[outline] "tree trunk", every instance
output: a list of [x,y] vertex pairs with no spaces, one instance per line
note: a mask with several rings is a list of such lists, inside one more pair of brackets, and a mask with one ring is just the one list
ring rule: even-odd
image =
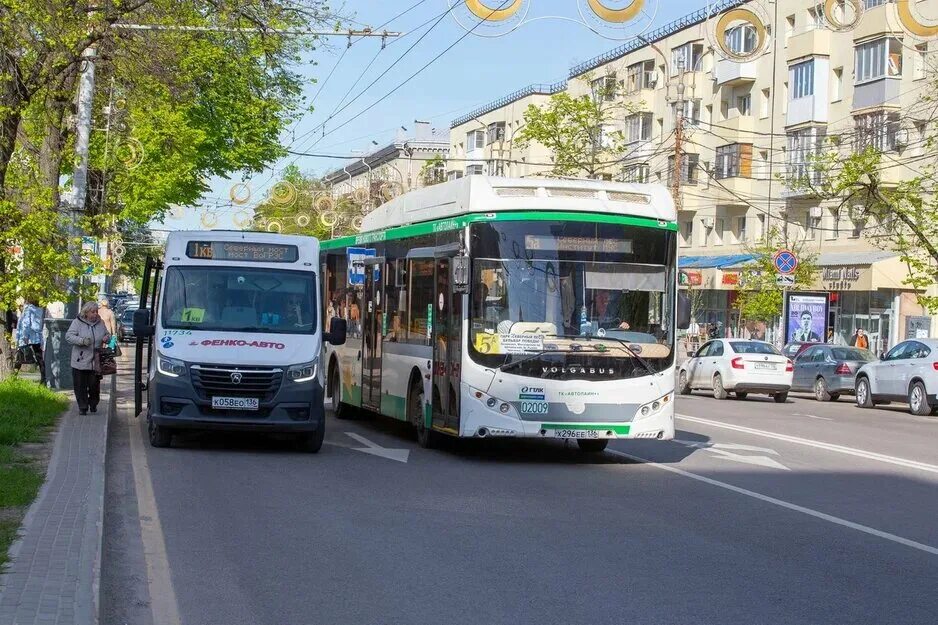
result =
[[64,124],[66,113],[73,98],[76,81],[78,74],[78,65],[76,64],[69,68],[55,88],[51,90],[46,98],[45,107],[45,131],[42,145],[40,149],[39,164],[42,185],[51,192],[51,208],[57,208],[60,200],[60,189],[59,180],[64,154],[64,150],[67,134]]

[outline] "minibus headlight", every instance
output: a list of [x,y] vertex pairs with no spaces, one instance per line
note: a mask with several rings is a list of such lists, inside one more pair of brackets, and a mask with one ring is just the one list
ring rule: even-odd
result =
[[318,361],[312,361],[310,362],[291,366],[288,371],[288,377],[291,381],[299,383],[306,382],[314,379],[317,375],[317,369]]
[[157,355],[157,368],[158,372],[169,377],[180,377],[186,373],[186,366],[184,361],[171,358],[159,353]]

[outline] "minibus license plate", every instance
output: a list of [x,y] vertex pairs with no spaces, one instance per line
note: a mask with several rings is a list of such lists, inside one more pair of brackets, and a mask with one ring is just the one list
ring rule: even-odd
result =
[[231,397],[212,397],[212,408],[215,409],[241,410],[246,411],[257,411],[259,408],[259,398]]
[[553,430],[555,438],[566,438],[585,439],[598,438],[598,431],[594,430],[568,429],[558,429]]

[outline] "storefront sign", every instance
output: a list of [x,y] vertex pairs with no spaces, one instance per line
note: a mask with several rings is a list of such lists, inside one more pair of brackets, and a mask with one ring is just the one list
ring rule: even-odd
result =
[[786,314],[785,319],[785,332],[786,342],[800,341],[805,342],[821,342],[825,340],[829,306],[828,293],[789,293],[785,305]]
[[703,281],[701,272],[695,271],[679,271],[679,284],[682,286],[701,286]]
[[833,291],[854,290],[861,277],[861,268],[854,266],[844,266],[842,267],[826,267],[822,269],[822,274],[821,279],[827,289]]
[[735,286],[739,285],[740,281],[740,272],[723,272],[722,277],[722,284],[725,285]]

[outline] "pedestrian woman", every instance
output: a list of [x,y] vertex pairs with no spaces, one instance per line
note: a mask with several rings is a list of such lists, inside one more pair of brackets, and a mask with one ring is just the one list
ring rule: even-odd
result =
[[[47,383],[42,348],[43,325],[45,313],[44,309],[40,307],[36,298],[29,298],[24,305],[16,330],[16,340],[19,356],[13,368],[19,370],[22,363],[36,364],[40,372],[40,382],[43,386]],[[26,358],[25,352],[31,354]]]
[[71,324],[66,334],[66,341],[72,345],[71,362],[75,395],[80,415],[86,415],[89,410],[95,414],[100,398],[100,360],[99,355],[104,345],[110,338],[110,334],[99,316],[97,302],[87,302],[82,306],[80,314]]

